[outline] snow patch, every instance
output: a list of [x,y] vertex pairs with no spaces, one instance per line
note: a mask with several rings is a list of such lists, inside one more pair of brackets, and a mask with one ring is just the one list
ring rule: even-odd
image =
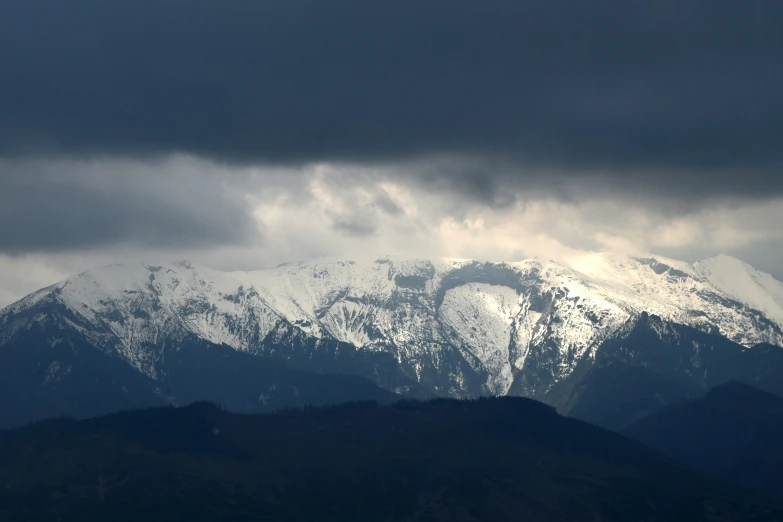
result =
[[505,394],[513,382],[513,377],[509,347],[512,335],[511,326],[515,317],[521,310],[517,293],[512,288],[479,283],[470,283],[447,291],[439,312],[465,341],[467,345],[489,371],[488,387],[495,394]]

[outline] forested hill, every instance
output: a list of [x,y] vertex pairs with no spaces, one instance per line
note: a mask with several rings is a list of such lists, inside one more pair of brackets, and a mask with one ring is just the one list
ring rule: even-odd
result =
[[0,519],[4,521],[216,521],[483,521],[676,521],[783,520],[783,510],[728,489],[688,471],[661,454],[623,436],[557,414],[552,408],[528,399],[506,397],[468,401],[442,399],[429,402],[403,402],[392,405],[361,403],[260,415],[232,414],[208,403],[124,412],[82,421],[51,420],[0,433]]

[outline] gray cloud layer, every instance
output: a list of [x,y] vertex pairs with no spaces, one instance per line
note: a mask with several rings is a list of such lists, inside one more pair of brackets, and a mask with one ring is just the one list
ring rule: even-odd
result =
[[181,248],[195,246],[205,248],[218,245],[246,243],[257,236],[257,228],[246,203],[240,196],[232,194],[216,175],[202,173],[186,160],[171,160],[154,164],[132,163],[119,161],[89,162],[12,162],[0,161],[0,253],[19,254],[29,252],[75,250],[129,243],[149,247]]
[[[514,165],[542,165],[562,170],[609,170],[610,177],[641,181],[724,193],[767,194],[783,190],[779,168],[783,161],[783,3],[778,0],[595,0],[522,1],[518,0],[334,0],[327,2],[316,0],[4,0],[0,5],[0,58],[4,75],[0,87],[0,155],[148,155],[184,152],[233,162],[388,161],[434,155],[502,158]],[[446,171],[446,175],[461,178],[468,190],[487,182],[487,172]]]
[[395,0],[1,0],[0,5],[0,270],[23,286],[0,283],[11,299],[35,283],[24,282],[25,265],[38,263],[42,283],[91,263],[142,256],[186,256],[225,268],[248,268],[321,254],[396,253],[506,258],[591,249],[648,248],[690,259],[724,250],[741,255],[780,275],[783,238],[776,226],[783,214],[783,3],[778,0]]

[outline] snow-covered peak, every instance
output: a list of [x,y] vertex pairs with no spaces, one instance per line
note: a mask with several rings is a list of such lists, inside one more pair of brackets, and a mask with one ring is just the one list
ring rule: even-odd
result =
[[141,294],[153,294],[159,296],[165,301],[183,300],[197,294],[212,293],[232,293],[240,284],[229,274],[185,262],[173,264],[113,264],[85,272],[64,281],[56,286],[63,300],[67,303],[85,310],[97,310],[105,307],[107,303],[123,302]]
[[718,256],[700,261],[694,264],[696,270],[713,285],[721,291],[750,306],[763,312],[766,316],[779,324],[783,324],[783,284],[771,275],[755,269],[749,264],[730,256],[722,254]]
[[569,266],[575,270],[595,280],[627,288],[634,288],[652,283],[651,275],[660,276],[664,274],[675,277],[694,277],[698,275],[693,266],[685,262],[650,254],[632,256],[608,253],[590,253],[570,260]]
[[247,272],[222,272],[189,263],[112,265],[85,272],[32,295],[0,312],[0,320],[28,309],[35,309],[35,317],[46,315],[36,305],[57,302],[81,318],[80,324],[105,340],[112,338],[120,355],[149,376],[155,373],[154,347],[166,339],[193,336],[240,350],[257,351],[300,334],[316,343],[336,339],[366,350],[390,352],[412,378],[442,372],[452,389],[459,389],[473,373],[486,376],[486,391],[505,394],[534,356],[556,380],[567,376],[578,359],[590,356],[603,340],[643,312],[708,331],[718,330],[726,337],[747,347],[762,342],[783,345],[783,284],[741,262],[724,257],[692,264],[652,255],[591,254],[565,264],[539,258],[507,263],[491,263],[460,259],[406,259],[393,257],[359,260],[321,259]]
[[[456,278],[470,283],[470,267],[494,267],[508,274],[499,284],[515,286],[508,277],[535,283],[549,290],[560,289],[573,299],[587,298],[607,309],[619,307],[630,312],[646,311],[671,320],[687,323],[707,319],[736,341],[749,345],[762,340],[731,302],[761,311],[773,322],[783,326],[783,283],[734,258],[722,256],[692,264],[655,255],[626,255],[595,253],[572,259],[567,265],[535,258],[511,263],[481,263],[466,259],[410,259],[389,256],[373,260],[320,259],[248,272],[221,272],[190,263],[111,265],[82,273],[52,287],[70,307],[87,316],[139,295],[151,293],[164,304],[177,308],[197,299],[219,310],[229,311],[237,305],[224,297],[234,295],[242,288],[255,290],[255,300],[294,323],[322,324],[309,333],[318,334],[331,329],[322,320],[334,306],[381,306],[399,292],[415,292],[434,299],[445,280]],[[360,334],[343,332],[338,337],[355,344],[366,339]],[[16,306],[31,305],[48,292],[37,292]],[[474,282],[487,282],[486,274]]]

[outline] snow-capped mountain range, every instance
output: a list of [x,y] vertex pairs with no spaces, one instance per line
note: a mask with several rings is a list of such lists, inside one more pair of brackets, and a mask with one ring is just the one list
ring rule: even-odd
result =
[[291,359],[297,347],[308,342],[314,353],[331,342],[352,344],[358,352],[390,354],[408,378],[438,395],[516,394],[538,396],[573,372],[578,362],[594,357],[599,346],[644,312],[706,332],[717,333],[748,348],[760,343],[783,346],[783,283],[732,257],[721,256],[691,264],[656,256],[593,254],[575,260],[569,265],[538,259],[515,262],[480,262],[468,260],[411,260],[384,258],[372,261],[320,260],[249,272],[221,272],[188,263],[165,265],[113,265],[85,272],[32,294],[0,311],[0,349],[36,322],[49,321],[53,312],[61,316],[58,328],[73,327],[106,353],[119,358],[152,380],[157,379],[163,354],[159,346],[189,336],[257,355]]

